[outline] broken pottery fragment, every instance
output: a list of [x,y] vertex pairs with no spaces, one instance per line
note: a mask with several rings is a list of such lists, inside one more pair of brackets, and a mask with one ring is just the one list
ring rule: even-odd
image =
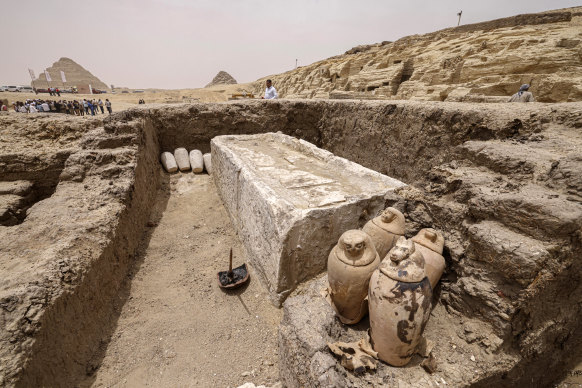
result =
[[211,175],[212,171],[211,154],[209,153],[207,153],[203,155],[203,156],[204,167],[209,175],[210,173]]
[[176,163],[180,171],[186,171],[190,170],[190,163],[189,159],[188,152],[185,148],[178,148],[174,150],[174,155],[176,162]]
[[334,343],[328,343],[328,346],[333,353],[340,358],[340,363],[345,368],[354,371],[355,374],[363,374],[367,369],[372,370],[376,370],[376,362],[373,357],[372,357],[361,349],[360,342],[353,342],[349,343],[343,342],[338,342]]
[[166,171],[170,173],[176,172],[178,169],[174,156],[169,152],[163,152],[161,155],[160,159],[163,166]]
[[444,238],[442,234],[431,228],[420,229],[418,234],[411,239],[415,242],[416,249],[422,254],[425,261],[425,271],[432,287],[434,289],[443,273],[446,265],[445,259],[442,255],[444,244]]
[[400,237],[385,259],[371,277],[369,285],[369,301],[370,325],[372,344],[380,359],[394,366],[402,366],[407,364],[416,351],[421,339],[424,328],[430,316],[430,308],[432,296],[432,290],[424,269],[424,260],[420,251],[416,250],[413,241]]
[[379,264],[380,259],[369,236],[361,230],[349,230],[342,234],[337,244],[330,253],[328,259],[328,277],[330,288],[331,303],[339,318],[344,324],[354,324],[360,321],[367,312],[367,303],[366,299],[370,277]]
[[404,215],[395,208],[390,207],[383,210],[380,216],[374,218],[366,223],[362,229],[363,231],[369,235],[374,243],[376,250],[381,259],[382,260],[394,245],[399,237],[404,235],[405,223]]
[[199,150],[191,150],[189,156],[190,162],[192,170],[195,173],[202,173],[204,168],[203,155],[201,151]]

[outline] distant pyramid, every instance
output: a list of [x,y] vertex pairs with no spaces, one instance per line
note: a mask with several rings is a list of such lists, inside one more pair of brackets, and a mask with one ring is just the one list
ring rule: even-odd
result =
[[[104,90],[110,90],[105,83],[104,83],[76,62],[68,58],[62,57],[50,67],[47,70],[51,78],[50,85],[52,87],[67,88],[75,86],[91,84],[93,88]],[[41,72],[36,80],[33,81],[32,86],[39,88],[47,88],[47,83],[45,73]],[[62,82],[60,70],[65,73],[66,83]]]
[[213,79],[210,83],[205,86],[206,87],[223,84],[237,84],[237,82],[231,75],[224,71],[219,71],[219,72]]

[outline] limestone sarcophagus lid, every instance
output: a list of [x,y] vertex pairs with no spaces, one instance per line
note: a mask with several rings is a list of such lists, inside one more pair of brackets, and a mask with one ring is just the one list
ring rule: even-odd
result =
[[311,143],[278,133],[268,133],[256,135],[231,135],[215,137],[211,143],[214,181],[231,219],[243,242],[254,270],[268,288],[275,304],[280,304],[299,283],[313,277],[326,269],[328,254],[344,231],[359,228],[362,217],[368,214],[377,214],[384,206],[386,194],[405,185],[401,182],[318,148]]

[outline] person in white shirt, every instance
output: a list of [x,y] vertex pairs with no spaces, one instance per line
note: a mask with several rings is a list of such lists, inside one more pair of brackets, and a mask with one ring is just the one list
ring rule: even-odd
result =
[[272,82],[269,78],[266,82],[266,87],[265,94],[263,98],[266,99],[276,99],[278,98],[278,94],[276,90],[272,85]]
[[44,102],[41,104],[43,112],[50,112],[50,108],[48,103],[46,102]]

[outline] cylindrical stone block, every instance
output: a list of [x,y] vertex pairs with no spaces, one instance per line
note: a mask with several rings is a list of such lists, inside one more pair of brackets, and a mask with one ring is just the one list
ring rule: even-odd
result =
[[204,166],[208,174],[210,174],[212,173],[211,154],[209,153],[207,153],[203,155]]
[[174,156],[177,164],[180,171],[186,171],[190,170],[190,164],[188,152],[185,148],[177,148],[174,152]]
[[169,152],[163,152],[161,155],[160,159],[163,166],[166,171],[170,173],[176,172],[178,169],[174,156]]
[[204,168],[203,153],[199,150],[191,150],[189,156],[190,162],[192,169],[193,173],[202,173]]

